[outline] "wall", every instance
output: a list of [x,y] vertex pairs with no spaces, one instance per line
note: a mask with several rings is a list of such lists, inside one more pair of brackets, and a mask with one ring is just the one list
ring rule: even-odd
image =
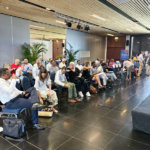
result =
[[126,37],[125,36],[121,36],[116,42],[114,38],[116,37],[108,37],[107,40],[107,59],[111,59],[112,58],[116,60],[120,59],[120,54],[121,50],[124,50],[125,48],[126,41]]
[[82,32],[71,30],[68,29],[67,31],[66,38],[66,45],[69,50],[70,46],[68,45],[71,45],[74,51],[75,50],[86,51],[90,51],[90,57],[86,57],[84,58],[80,56],[80,52],[79,54],[78,52],[77,59],[85,60],[84,59],[88,60],[92,60],[91,61],[96,59],[97,58],[101,58],[105,59],[106,45],[106,37],[99,36],[95,35]]
[[0,57],[1,55],[0,62],[0,68],[6,62],[10,63],[14,62],[15,58],[22,58],[23,56],[22,46],[25,42],[28,43],[29,43],[30,39],[29,32],[29,22],[25,20],[14,17],[9,16],[1,14],[0,15]]
[[41,59],[43,56],[43,60],[49,60],[49,58],[53,58],[53,47],[52,40],[48,41],[44,40],[30,39],[30,44],[32,45],[34,43],[41,43],[45,44],[45,47],[48,51],[45,53],[43,53]]

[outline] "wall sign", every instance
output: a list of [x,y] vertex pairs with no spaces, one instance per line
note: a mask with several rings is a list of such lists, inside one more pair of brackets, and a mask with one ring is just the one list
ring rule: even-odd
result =
[[121,50],[120,59],[121,60],[128,60],[129,58],[129,51],[127,50]]

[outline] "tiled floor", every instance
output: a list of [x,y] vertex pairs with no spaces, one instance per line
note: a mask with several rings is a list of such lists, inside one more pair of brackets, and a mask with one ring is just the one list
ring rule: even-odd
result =
[[129,83],[125,83],[110,90],[109,89],[97,95],[92,96],[90,99],[84,99],[81,103],[75,104],[68,104],[64,110],[57,115],[52,118],[40,118],[40,123],[48,127],[43,131],[30,130],[29,135],[30,139],[26,142],[23,143],[8,141],[1,136],[0,137],[0,150],[16,150],[20,149],[29,150],[36,150],[40,149],[45,150],[150,150],[150,135],[145,134],[137,131],[132,131],[132,125],[131,110],[137,105],[143,101],[146,97],[150,95],[150,78],[144,78],[142,79],[138,79]]

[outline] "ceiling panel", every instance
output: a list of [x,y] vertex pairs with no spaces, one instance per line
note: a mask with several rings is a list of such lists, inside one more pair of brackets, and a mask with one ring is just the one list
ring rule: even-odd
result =
[[[99,1],[97,0],[27,0],[30,2],[40,5],[40,6],[47,7],[56,11],[57,12],[77,18],[86,21],[93,23],[98,25],[98,27],[91,26],[90,29],[91,28],[90,32],[93,33],[98,34],[102,34],[104,35],[108,33],[114,33],[101,27],[103,27],[108,28],[120,32],[118,33],[131,34],[145,34],[150,33],[150,31],[147,30],[143,27],[125,17],[120,14]],[[56,22],[56,20],[64,21],[62,19],[56,18],[56,17],[53,12],[45,10],[42,9],[35,6],[30,5],[17,0],[2,0],[2,2],[0,5],[0,12],[2,13],[11,15],[16,16],[27,19],[37,21],[55,26],[60,27],[66,28],[66,25],[63,25]],[[144,2],[144,0],[130,0],[129,2],[119,3],[117,1],[113,0],[108,0],[108,2],[109,2],[129,15],[148,27],[150,27],[150,11]],[[95,14],[105,19],[105,22],[104,20],[96,19],[91,15]],[[74,24],[72,28],[76,30],[76,24]],[[10,7],[7,10],[6,7]]]

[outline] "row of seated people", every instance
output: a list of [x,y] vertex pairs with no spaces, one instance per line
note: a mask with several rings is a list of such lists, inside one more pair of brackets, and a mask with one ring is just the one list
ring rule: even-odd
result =
[[[53,111],[57,113],[58,111],[53,107],[58,104],[58,100],[56,92],[52,88],[52,82],[50,79],[49,74],[54,76],[52,80],[58,86],[64,87],[68,89],[68,102],[74,103],[82,100],[78,97],[82,98],[84,95],[91,96],[89,90],[90,92],[90,84],[95,83],[98,85],[98,88],[106,88],[108,78],[114,82],[117,78],[114,72],[108,67],[106,63],[102,63],[99,67],[96,66],[95,62],[92,62],[92,66],[89,65],[89,62],[84,62],[83,66],[82,71],[76,67],[75,68],[74,61],[70,63],[68,68],[66,68],[65,59],[63,65],[58,68],[55,61],[51,61],[51,69],[47,70],[38,59],[34,65],[29,64],[27,59],[24,59],[20,66],[18,58],[16,59],[14,64],[10,66],[6,63],[3,68],[0,69],[0,91],[1,97],[0,101],[5,107],[9,109],[24,108],[32,108],[32,119],[33,127],[37,129],[43,129],[44,127],[38,124],[38,107],[42,107],[45,100],[46,100],[52,103]],[[28,86],[24,86],[22,89],[17,86],[19,82],[25,80],[24,84],[29,83]]]

